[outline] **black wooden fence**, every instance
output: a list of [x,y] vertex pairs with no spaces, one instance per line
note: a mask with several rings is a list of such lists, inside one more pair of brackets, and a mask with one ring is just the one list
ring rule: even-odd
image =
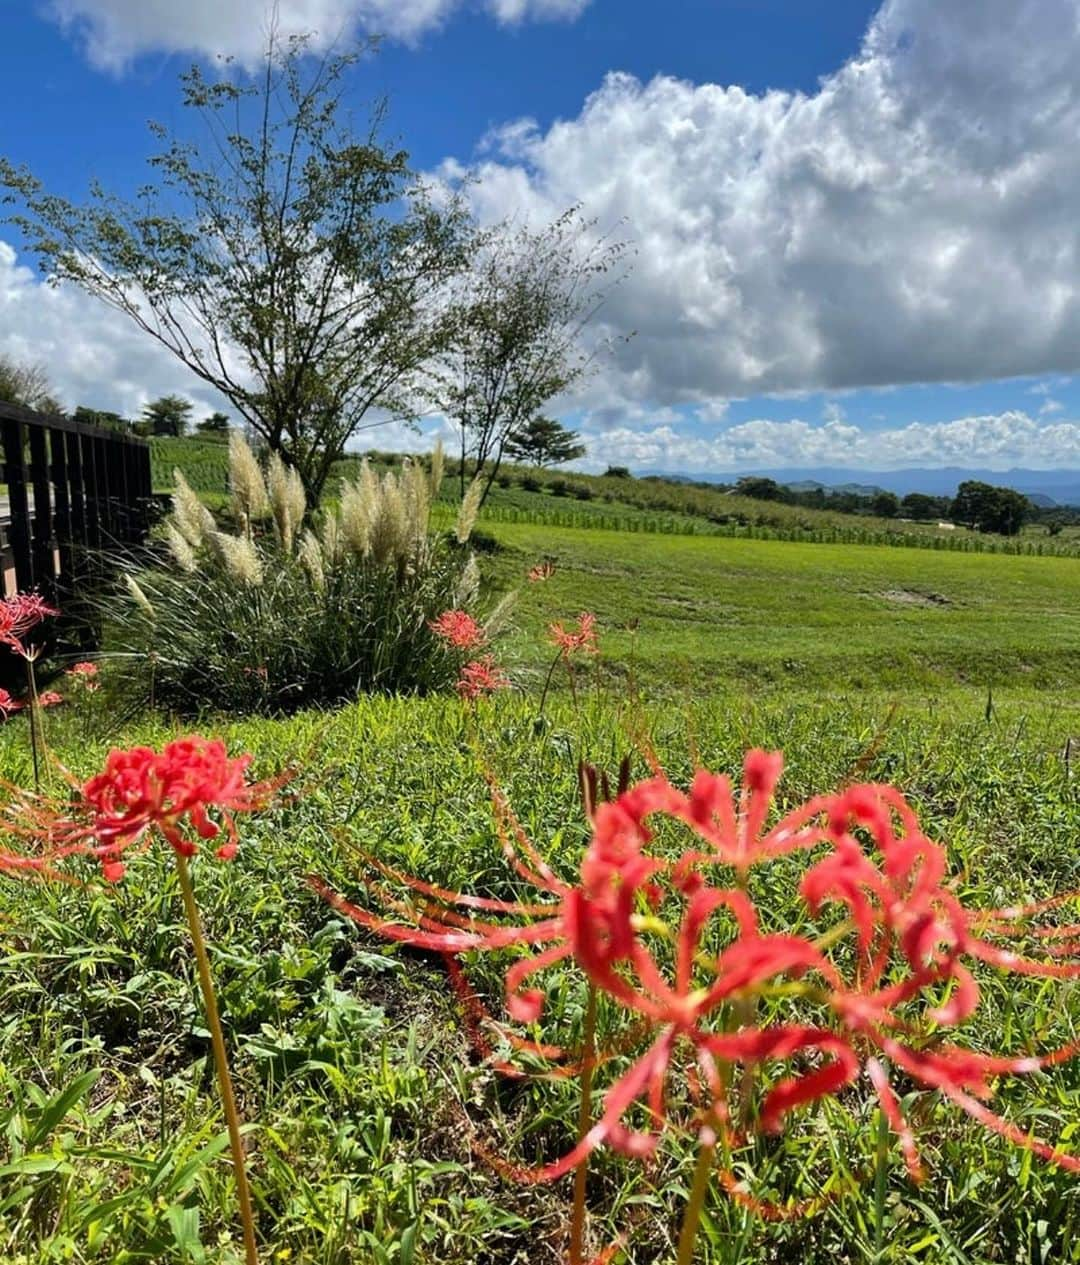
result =
[[47,599],[61,604],[83,586],[94,582],[109,551],[136,546],[145,540],[150,520],[152,487],[149,445],[142,439],[56,416],[45,415],[0,402],[0,438],[3,458],[0,509],[0,546],[3,552],[3,596],[35,588]]

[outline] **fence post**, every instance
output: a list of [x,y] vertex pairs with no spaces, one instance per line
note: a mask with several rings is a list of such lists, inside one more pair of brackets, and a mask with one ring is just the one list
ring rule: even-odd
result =
[[28,426],[30,469],[34,501],[32,532],[33,569],[39,591],[50,601],[56,600],[56,570],[54,550],[52,507],[52,493],[49,475],[47,449],[47,435],[44,427]]
[[73,530],[68,475],[67,448],[67,434],[51,427],[48,432],[50,459],[50,475],[55,498],[54,530],[59,561],[57,587],[65,593],[70,591],[74,565]]
[[5,418],[3,422],[3,442],[5,478],[8,488],[8,500],[10,515],[9,539],[13,555],[16,587],[18,591],[33,588],[34,575],[30,543],[30,512],[27,491],[27,471],[24,448],[24,425],[18,420]]
[[102,545],[102,509],[99,484],[97,475],[95,445],[92,435],[84,432],[78,436],[80,446],[84,494],[84,507],[87,545],[92,554],[88,564],[91,570],[95,570]]

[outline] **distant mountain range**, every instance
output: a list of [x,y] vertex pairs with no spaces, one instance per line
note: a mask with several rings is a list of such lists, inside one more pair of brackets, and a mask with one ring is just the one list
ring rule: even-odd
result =
[[952,496],[961,482],[973,480],[1011,488],[1028,496],[1037,504],[1044,506],[1061,505],[1080,506],[1080,470],[1041,470],[1019,469],[1000,471],[954,467],[904,469],[889,471],[865,471],[839,467],[793,468],[776,467],[751,471],[686,473],[671,474],[656,469],[639,472],[644,475],[655,475],[679,481],[699,481],[731,484],[744,477],[768,477],[799,490],[808,490],[816,486],[871,495],[881,490],[891,491],[901,496],[911,492]]

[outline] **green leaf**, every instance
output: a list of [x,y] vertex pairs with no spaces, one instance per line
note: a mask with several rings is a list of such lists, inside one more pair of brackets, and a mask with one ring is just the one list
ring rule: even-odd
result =
[[419,1222],[414,1222],[406,1228],[401,1237],[399,1255],[399,1265],[412,1265],[419,1226]]
[[89,1091],[97,1081],[100,1074],[99,1070],[94,1069],[80,1076],[58,1095],[46,1103],[40,1116],[27,1135],[26,1143],[29,1150],[42,1145],[55,1127],[68,1113]]
[[186,1207],[175,1205],[167,1209],[166,1216],[178,1248],[184,1255],[192,1260],[200,1263],[206,1261],[206,1254],[200,1238],[200,1216],[198,1207]]

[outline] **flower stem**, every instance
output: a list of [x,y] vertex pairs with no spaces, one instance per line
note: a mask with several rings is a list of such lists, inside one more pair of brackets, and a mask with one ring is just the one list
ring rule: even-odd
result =
[[[590,982],[588,989],[583,1046],[583,1064],[578,1125],[578,1143],[583,1140],[592,1124],[592,1091],[595,1061],[595,1034],[597,1011],[597,991]],[[584,1258],[584,1243],[585,1209],[588,1158],[576,1168],[570,1242],[570,1265],[582,1265]]]
[[716,1144],[716,1134],[710,1125],[702,1131],[699,1151],[689,1200],[685,1211],[678,1244],[677,1265],[692,1265],[696,1239],[708,1186]]
[[554,672],[560,661],[562,655],[560,650],[555,657],[548,672],[539,703],[537,715],[538,721],[543,715],[544,707]]
[[195,952],[197,969],[211,1038],[222,1103],[228,1129],[233,1166],[244,1237],[246,1265],[258,1265],[253,1215],[239,1121],[207,951],[193,889],[187,859],[177,851],[175,856],[185,910]]
[[884,1111],[880,1109],[879,1114],[875,1176],[874,1207],[874,1265],[882,1265],[885,1253],[885,1206],[887,1187],[887,1169],[889,1146],[889,1124]]
[[29,725],[35,793],[40,792],[40,778],[38,738],[39,706],[35,672],[31,655],[27,654],[24,658],[30,702]]

